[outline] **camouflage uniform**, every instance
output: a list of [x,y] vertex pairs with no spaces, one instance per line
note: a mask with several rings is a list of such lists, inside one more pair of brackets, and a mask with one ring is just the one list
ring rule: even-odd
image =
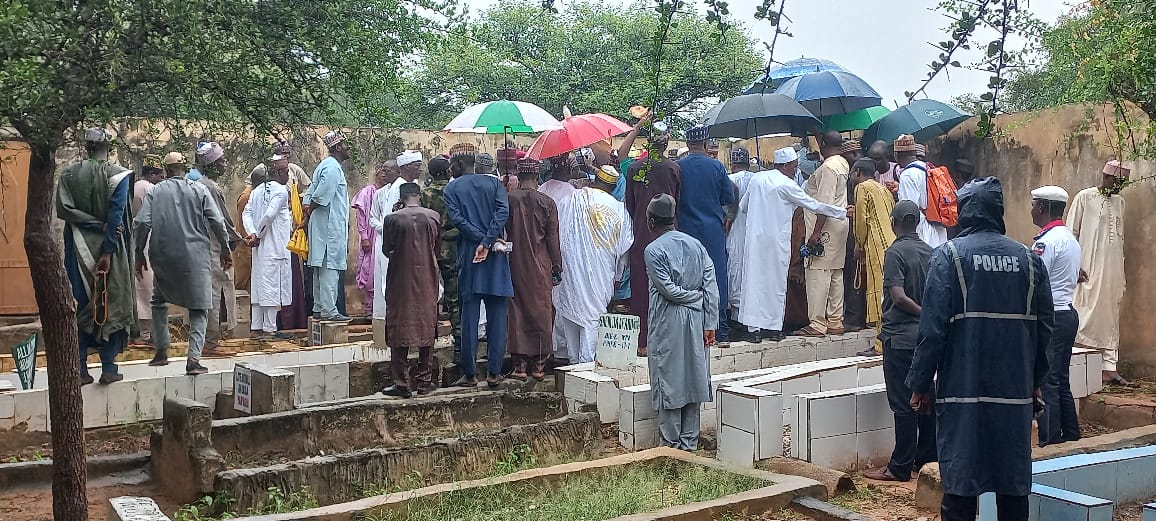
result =
[[438,212],[441,217],[443,229],[441,246],[438,253],[438,262],[444,288],[442,302],[443,308],[449,316],[452,327],[452,334],[457,342],[461,336],[461,322],[458,285],[458,273],[456,263],[459,231],[450,223],[447,206],[445,202],[444,191],[449,182],[434,180],[430,185],[423,189],[422,197],[424,206]]

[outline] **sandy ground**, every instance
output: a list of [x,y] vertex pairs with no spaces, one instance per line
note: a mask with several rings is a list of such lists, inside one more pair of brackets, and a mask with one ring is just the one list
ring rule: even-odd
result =
[[[102,477],[89,483],[87,489],[90,521],[105,521],[108,517],[108,500],[115,497],[130,495],[152,497],[167,515],[173,517],[180,506],[177,502],[170,500],[156,485],[143,481],[147,477],[142,473],[129,473],[124,475]],[[41,487],[13,490],[0,495],[0,519],[7,521],[52,521],[52,495],[50,487],[46,485]]]

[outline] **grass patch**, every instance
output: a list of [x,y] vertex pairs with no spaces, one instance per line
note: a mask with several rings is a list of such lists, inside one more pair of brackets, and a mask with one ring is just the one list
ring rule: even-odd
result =
[[371,521],[522,521],[526,519],[601,520],[713,499],[769,485],[768,481],[693,464],[664,461],[652,464],[639,464],[615,467],[602,471],[567,477],[556,483],[532,482],[516,482],[448,492],[435,496],[413,499],[398,509],[387,509],[368,514],[364,519]]

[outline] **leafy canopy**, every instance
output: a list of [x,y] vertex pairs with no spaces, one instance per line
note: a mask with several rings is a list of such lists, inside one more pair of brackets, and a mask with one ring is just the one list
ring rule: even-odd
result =
[[323,2],[296,0],[96,0],[90,1],[0,0],[0,115],[30,142],[56,147],[63,141],[63,132],[83,121],[130,115],[148,115],[247,123],[268,129],[326,115],[337,103],[349,113],[367,119],[384,115],[388,105],[382,94],[397,82],[397,65],[411,52],[429,42],[457,17],[455,0],[330,0]]
[[[395,123],[409,128],[444,122],[469,104],[500,99],[513,99],[537,104],[557,116],[565,104],[575,113],[600,112],[625,116],[628,108],[655,98],[662,112],[689,115],[705,109],[704,102],[737,94],[757,76],[763,64],[751,37],[740,27],[729,27],[717,40],[710,37],[718,31],[716,23],[683,5],[673,19],[659,63],[654,60],[651,42],[660,16],[652,3],[637,2],[623,8],[592,1],[566,2],[557,13],[542,9],[540,1],[506,0],[480,13],[478,19],[454,29],[441,44],[423,53],[407,87],[400,93]],[[654,66],[662,67],[656,90]]]

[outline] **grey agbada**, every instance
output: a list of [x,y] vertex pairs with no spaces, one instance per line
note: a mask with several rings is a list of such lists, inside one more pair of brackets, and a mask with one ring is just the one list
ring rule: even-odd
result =
[[1041,386],[1048,371],[1047,349],[1053,324],[1053,307],[1048,273],[1040,258],[1019,243],[1005,236],[1002,189],[997,178],[982,178],[971,181],[958,191],[961,234],[932,252],[922,309],[918,345],[906,383],[913,393],[927,393],[932,389],[934,376],[938,373],[934,391],[940,468],[945,494],[974,497],[989,491],[1004,496],[1028,496],[1031,485],[1031,434],[1033,415],[1033,391]]
[[[170,177],[155,186],[149,194],[134,221],[136,232],[136,250],[139,256],[148,244],[148,258],[154,269],[154,286],[156,291],[165,296],[166,302],[190,309],[212,309],[212,263],[219,262],[218,257],[210,254],[210,244],[214,240],[220,251],[228,251],[228,235],[223,218],[209,191],[203,184],[180,177]],[[186,203],[191,200],[197,203],[192,205]]]
[[647,246],[644,253],[649,283],[649,353],[648,365],[653,403],[657,409],[678,409],[690,403],[710,402],[712,398],[709,364],[704,337],[704,330],[714,330],[719,320],[719,297],[713,264],[706,250],[699,241],[682,232],[671,231],[664,233]]

